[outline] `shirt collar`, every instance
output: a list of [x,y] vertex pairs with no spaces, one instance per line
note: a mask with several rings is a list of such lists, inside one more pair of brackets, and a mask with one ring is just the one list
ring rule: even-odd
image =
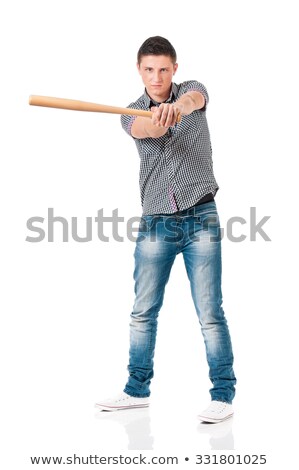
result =
[[[178,86],[174,83],[172,83],[172,86],[169,98],[164,102],[169,103],[175,101],[177,97],[178,91]],[[152,99],[151,99],[146,90],[145,88],[144,95],[144,99],[147,107],[149,108],[152,106],[157,106],[162,103],[159,103],[156,102]]]

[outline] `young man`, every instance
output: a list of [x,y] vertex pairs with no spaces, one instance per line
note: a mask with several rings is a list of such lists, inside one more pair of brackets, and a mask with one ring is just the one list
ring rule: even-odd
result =
[[205,87],[197,81],[187,81],[178,85],[172,81],[178,67],[175,50],[167,39],[158,36],[147,39],[138,50],[137,67],[145,87],[144,94],[128,107],[153,111],[152,118],[122,115],[121,120],[123,128],[134,140],[140,156],[140,189],[143,212],[135,252],[135,302],[131,315],[130,332],[129,377],[123,393],[115,398],[96,403],[101,410],[117,410],[149,406],[150,384],[152,378],[158,314],[162,305],[165,287],[176,255],[182,253],[191,287],[192,296],[204,339],[211,383],[211,405],[198,416],[205,422],[219,422],[233,415],[232,402],[234,397],[236,380],[233,369],[233,355],[229,331],[222,307],[221,280],[221,242],[219,221],[214,198],[218,188],[213,172],[211,143],[206,117],[206,109],[209,98]]

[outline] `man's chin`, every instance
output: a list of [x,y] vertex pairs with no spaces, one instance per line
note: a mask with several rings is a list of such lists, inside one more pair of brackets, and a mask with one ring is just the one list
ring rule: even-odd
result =
[[166,91],[161,87],[151,87],[150,90],[148,90],[149,95],[154,99],[161,98],[163,102],[163,100],[168,98],[168,96],[167,91]]

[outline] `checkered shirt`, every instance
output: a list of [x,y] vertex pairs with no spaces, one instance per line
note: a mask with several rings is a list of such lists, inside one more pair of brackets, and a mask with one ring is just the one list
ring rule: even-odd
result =
[[[206,88],[200,83],[196,81],[186,81],[178,85],[173,82],[171,93],[167,102],[175,102],[185,93],[189,91],[200,91],[205,98],[205,105],[202,109],[193,111],[190,115],[182,116],[181,122],[176,124],[175,127],[169,128],[166,134],[158,138],[150,138],[134,139],[140,158],[140,170],[139,179],[141,200],[143,215],[168,214],[187,209],[193,206],[203,197],[209,193],[216,194],[218,186],[213,173],[212,151],[208,126],[206,116],[206,109],[209,99]],[[127,108],[150,110],[150,107],[157,104],[152,102],[146,91],[137,101],[130,104]],[[131,128],[136,116],[121,115],[121,123],[123,128],[131,137]]]

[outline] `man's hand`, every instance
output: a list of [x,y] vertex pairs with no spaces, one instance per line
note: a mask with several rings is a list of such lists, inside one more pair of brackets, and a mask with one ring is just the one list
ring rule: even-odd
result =
[[159,107],[152,107],[151,110],[154,113],[151,119],[143,117],[137,117],[134,121],[131,128],[131,133],[134,138],[158,138],[166,134],[168,129],[176,124],[178,113],[182,116],[190,114],[197,109],[201,109],[205,104],[205,98],[199,91],[190,91],[181,96],[177,102],[171,104],[167,103],[161,103]]
[[151,110],[153,113],[152,120],[152,124],[158,127],[168,128],[173,126],[176,124],[178,115],[180,112],[182,114],[183,106],[177,103],[171,104],[166,103],[162,103],[159,107],[152,107]]

